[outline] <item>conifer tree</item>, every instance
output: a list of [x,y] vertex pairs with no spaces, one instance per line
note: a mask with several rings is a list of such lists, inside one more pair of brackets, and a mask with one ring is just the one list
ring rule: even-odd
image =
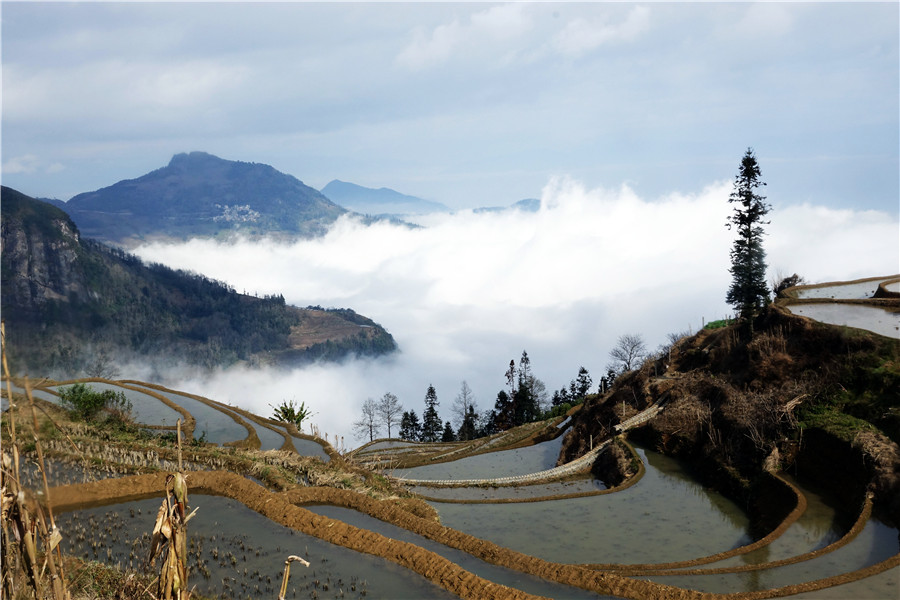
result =
[[742,159],[739,172],[734,181],[734,188],[729,198],[729,203],[735,204],[733,212],[725,225],[730,229],[735,226],[738,236],[730,252],[732,281],[726,297],[727,302],[734,307],[742,321],[752,330],[752,320],[769,299],[766,278],[766,257],[762,242],[764,231],[762,226],[769,223],[763,219],[771,207],[765,201],[765,197],[757,193],[758,188],[767,185],[760,180],[761,172],[752,148],[748,148]]
[[421,440],[425,442],[435,442],[440,441],[443,425],[436,409],[438,402],[436,392],[433,385],[429,385],[425,398],[425,403],[426,407],[423,413],[422,429]]
[[412,441],[419,441],[421,434],[421,424],[418,416],[413,409],[403,413],[400,426],[400,434],[401,439]]
[[450,421],[446,421],[442,434],[441,441],[444,442],[452,442],[456,441],[456,437],[451,425]]

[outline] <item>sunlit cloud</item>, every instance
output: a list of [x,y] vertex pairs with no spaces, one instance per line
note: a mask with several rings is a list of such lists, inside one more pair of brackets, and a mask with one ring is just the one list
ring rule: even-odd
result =
[[[492,407],[509,361],[528,351],[536,374],[552,391],[568,384],[583,365],[599,380],[616,337],[623,333],[641,333],[651,348],[663,343],[669,332],[699,329],[703,322],[731,314],[723,299],[730,279],[727,269],[733,233],[725,229],[731,183],[716,183],[695,194],[672,194],[651,202],[627,188],[586,190],[579,182],[556,178],[545,187],[538,212],[460,213],[426,217],[417,230],[384,223],[368,226],[350,217],[339,220],[325,237],[288,244],[269,241],[225,243],[208,240],[142,246],[136,252],[145,259],[201,272],[252,294],[283,293],[290,304],[350,307],[387,327],[399,344],[402,352],[387,359],[355,361],[302,368],[288,372],[227,369],[210,378],[185,378],[178,384],[266,414],[266,403],[295,398],[313,406],[321,430],[350,438],[350,427],[363,400],[392,391],[406,406],[421,412],[427,385],[436,385],[444,419],[463,379],[472,387],[481,409]],[[898,224],[895,219],[875,211],[840,211],[807,205],[780,210],[775,206],[765,242],[772,270],[796,271],[810,280],[886,274],[897,271]]]

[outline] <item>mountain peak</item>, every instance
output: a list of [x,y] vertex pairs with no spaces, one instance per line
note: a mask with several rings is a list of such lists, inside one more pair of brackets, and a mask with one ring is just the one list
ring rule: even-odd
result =
[[168,167],[179,167],[228,162],[223,159],[208,153],[200,151],[194,151],[187,153],[181,153],[175,154],[169,162]]
[[340,215],[346,211],[294,177],[264,164],[227,160],[205,152],[175,153],[168,165],[134,179],[124,180],[105,188],[73,197],[65,207],[85,236],[117,244],[130,245],[144,239],[206,237],[232,232],[253,236],[273,234],[288,237],[320,234]]

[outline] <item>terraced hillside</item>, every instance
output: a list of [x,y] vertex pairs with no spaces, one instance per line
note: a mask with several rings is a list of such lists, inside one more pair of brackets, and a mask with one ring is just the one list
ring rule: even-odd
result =
[[[184,471],[191,491],[187,509],[200,509],[189,522],[188,579],[197,594],[208,597],[277,597],[286,557],[295,553],[311,563],[292,568],[285,597],[460,598],[896,598],[900,573],[900,545],[896,518],[898,447],[882,430],[892,422],[882,409],[874,423],[863,418],[872,402],[896,411],[889,387],[900,355],[897,339],[814,322],[790,313],[788,299],[773,307],[743,363],[734,358],[740,344],[725,330],[702,332],[677,344],[668,372],[649,365],[619,380],[607,395],[592,397],[565,416],[468,442],[439,445],[380,439],[346,454],[293,428],[221,403],[144,382],[91,380],[85,383],[127,393],[135,421],[109,419],[101,426],[75,421],[58,405],[59,391],[75,382],[12,382],[12,407],[3,413],[4,452],[15,446],[24,459],[15,475],[30,490],[42,489],[35,464],[42,454],[50,484],[40,497],[60,526],[67,576],[99,571],[98,561],[117,566],[120,589],[131,576],[151,585],[153,576],[143,567],[151,530],[169,472]],[[782,380],[777,403],[796,425],[755,441],[728,419],[731,380],[724,380],[723,364],[745,377],[744,400],[765,391],[750,384],[762,369],[784,374],[784,364],[805,368],[818,364],[820,382],[838,371],[846,394],[835,397],[813,389],[797,402],[793,376]],[[823,351],[839,344],[849,370],[840,372]],[[187,442],[178,450],[173,419],[181,422]],[[4,482],[15,472],[11,461],[4,460]],[[718,405],[705,393],[722,392]],[[32,419],[28,390],[37,409]],[[635,400],[622,406],[624,391]],[[801,366],[803,348],[810,363]]]

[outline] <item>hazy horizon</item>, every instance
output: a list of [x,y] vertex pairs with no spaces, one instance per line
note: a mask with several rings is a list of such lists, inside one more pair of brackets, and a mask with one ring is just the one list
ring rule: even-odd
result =
[[[725,301],[732,233],[725,228],[731,182],[716,182],[691,195],[672,194],[661,200],[646,201],[627,187],[589,190],[574,180],[556,179],[544,188],[538,213],[515,211],[479,214],[470,211],[421,217],[423,227],[415,230],[385,222],[367,226],[351,217],[340,218],[322,238],[284,242],[243,240],[229,243],[205,239],[140,246],[134,252],[144,259],[199,272],[251,294],[283,294],[288,304],[351,308],[383,325],[399,343],[400,353],[384,358],[318,364],[287,371],[236,367],[219,371],[211,377],[185,377],[177,383],[185,389],[268,415],[268,405],[295,398],[312,407],[320,431],[344,436],[347,447],[358,445],[349,432],[364,400],[390,392],[421,416],[428,384],[436,386],[442,420],[452,419],[450,409],[464,379],[474,392],[480,411],[492,407],[509,364],[527,350],[535,373],[551,393],[574,379],[580,366],[588,368],[596,387],[609,362],[608,353],[620,334],[640,333],[652,351],[665,342],[669,333],[698,330],[706,322],[733,314]],[[896,273],[900,225],[894,217],[878,211],[837,210],[811,205],[780,207],[774,204],[765,239],[770,275],[798,273],[811,282],[845,280]]]

